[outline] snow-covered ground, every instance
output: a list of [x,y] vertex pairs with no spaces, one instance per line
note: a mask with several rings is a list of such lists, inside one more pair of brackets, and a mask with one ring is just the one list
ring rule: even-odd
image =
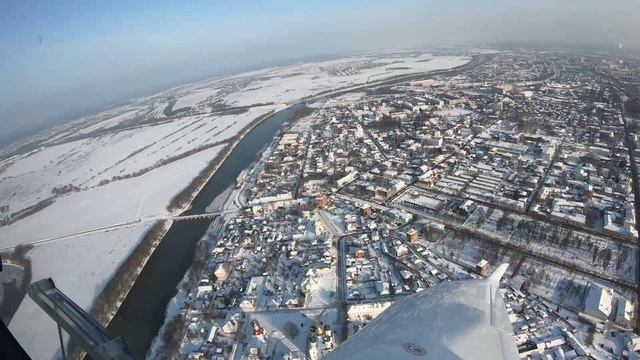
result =
[[[285,328],[285,324],[290,323],[296,328],[297,334],[291,341],[296,347],[304,353],[308,353],[308,341],[310,328],[314,325],[319,327],[320,323],[329,325],[336,333],[336,338],[340,338],[339,329],[339,325],[336,320],[337,314],[335,309],[310,310],[310,311],[292,309],[289,311],[282,311],[255,313],[248,313],[245,329],[245,339],[247,339],[247,348],[253,347],[259,345],[252,333],[253,329],[251,325],[255,319],[264,330],[266,334],[270,335],[275,331],[283,332]],[[240,357],[236,355],[236,360]]]
[[[0,228],[1,246],[15,245],[23,242],[100,227],[135,218],[139,203],[145,197],[141,212],[142,216],[148,216],[164,210],[173,196],[188,184],[220,150],[218,146],[153,171],[140,177],[114,182],[101,187],[67,196],[42,211],[9,226]],[[45,243],[37,246],[29,253],[32,263],[34,281],[51,276],[59,288],[66,292],[76,303],[87,309],[111,276],[153,223],[145,223],[126,228]],[[8,327],[34,359],[52,358],[58,347],[55,324],[26,296]]]
[[[0,228],[1,248],[48,238],[85,231],[136,219],[140,209],[140,217],[156,216],[166,213],[166,208],[173,196],[181,190],[216,156],[224,145],[220,145],[160,168],[141,176],[113,182],[103,186],[76,193],[72,193],[59,199],[52,205],[11,225]],[[80,238],[59,241],[68,243],[75,242],[82,243]]]
[[[193,180],[232,138],[254,120],[310,95],[323,91],[351,86],[395,76],[458,66],[471,60],[465,57],[385,53],[379,56],[367,55],[309,64],[301,64],[255,71],[230,77],[213,79],[175,88],[165,92],[133,100],[126,105],[83,118],[48,131],[33,138],[36,150],[0,162],[0,219],[11,216],[44,200],[51,200],[52,204],[8,225],[0,227],[0,248],[7,248],[23,243],[85,231],[133,219],[166,213],[170,200]],[[153,222],[118,229],[41,243],[29,252],[33,266],[33,280],[51,276],[60,288],[82,307],[88,309],[95,297]],[[9,326],[33,358],[45,359],[54,357],[58,347],[53,323],[26,297]],[[175,100],[172,110],[183,109],[177,114],[165,114],[168,105]]]
[[96,123],[83,128],[83,129],[78,132],[80,134],[87,134],[100,129],[110,129],[126,121],[134,119],[137,116],[141,115],[141,113],[138,109],[134,108],[132,109],[124,108],[122,109],[118,109],[112,113],[105,114],[105,120],[102,118],[97,119]]
[[210,89],[206,88],[204,89],[200,89],[180,97],[174,105],[172,109],[179,109],[187,107],[193,107],[200,103],[205,101],[210,97],[215,95],[219,91],[216,89]]
[[365,83],[395,76],[449,68],[462,65],[468,62],[470,58],[446,57],[427,58],[417,57],[413,61],[408,58],[394,58],[390,57],[374,58],[362,57],[344,59],[319,63],[300,65],[294,69],[286,68],[273,70],[259,77],[241,93],[235,93],[228,96],[226,101],[237,106],[273,101],[287,103],[303,97],[315,94],[322,91]]
[[337,279],[335,266],[330,268],[318,269],[314,271],[314,276],[311,277],[309,288],[310,291],[307,294],[305,300],[305,306],[308,307],[331,305],[336,302],[336,289]]

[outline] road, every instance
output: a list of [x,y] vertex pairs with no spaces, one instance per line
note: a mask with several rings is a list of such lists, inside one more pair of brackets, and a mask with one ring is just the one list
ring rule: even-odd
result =
[[536,185],[536,186],[530,197],[525,210],[524,213],[527,214],[529,213],[534,203],[536,203],[539,196],[539,193],[547,178],[550,171],[555,163],[559,157],[561,147],[566,137],[565,135],[558,146],[559,149],[555,153],[553,157],[550,161],[542,176]]
[[340,323],[341,335],[340,342],[346,340],[348,330],[347,317],[346,288],[346,255],[345,242],[347,237],[352,234],[345,234],[342,230],[337,228],[333,222],[329,219],[325,210],[317,210],[321,220],[327,229],[332,235],[336,239],[337,265],[336,301],[337,315],[337,319]]
[[388,158],[386,152],[379,142],[371,133],[369,129],[364,123],[361,119],[358,118],[357,121],[360,125],[367,136],[374,144],[384,159],[387,160]]
[[[348,332],[347,312],[348,307],[351,302],[347,300],[346,271],[346,242],[348,237],[361,234],[370,233],[370,231],[359,231],[346,233],[335,226],[328,217],[324,210],[318,210],[321,220],[325,225],[331,234],[336,238],[337,264],[336,302],[337,314],[337,319],[340,323],[341,335],[340,343],[346,339]],[[378,298],[374,301],[384,301]]]
[[308,160],[308,156],[310,145],[311,137],[311,133],[309,133],[306,138],[305,141],[305,149],[302,162],[300,169],[300,173],[298,176],[295,187],[294,191],[293,191],[295,199],[299,198],[299,192],[303,179],[304,170],[306,166]]
[[319,214],[321,220],[327,229],[332,235],[333,236],[337,238],[342,236],[346,234],[340,229],[338,229],[328,216],[325,210],[318,210],[318,214]]
[[346,300],[346,236],[342,236],[337,239],[337,249],[338,253],[337,260],[337,272],[338,278],[336,291],[337,319],[340,323],[341,335],[340,343],[346,340],[348,332],[348,325],[347,310],[348,306]]
[[[634,153],[636,145],[632,138],[632,134],[629,130],[627,120],[626,120],[624,104],[621,104],[621,118],[623,122],[625,134],[625,141],[628,150],[632,179],[632,184],[634,196],[634,201],[636,216],[636,230],[640,232],[640,219],[637,214],[640,214],[640,181],[636,164]],[[637,331],[640,327],[640,305],[637,300],[634,305],[635,307],[635,328]],[[636,277],[637,281],[640,281],[640,264],[638,264],[636,268]],[[636,288],[636,293],[639,299],[640,297],[640,283]],[[640,249],[640,237],[638,243]]]

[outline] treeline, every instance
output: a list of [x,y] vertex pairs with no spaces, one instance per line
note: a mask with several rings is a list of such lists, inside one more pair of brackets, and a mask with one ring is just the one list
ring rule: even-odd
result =
[[392,85],[388,86],[383,86],[372,88],[366,88],[364,92],[368,95],[386,95],[401,94],[405,94],[407,91],[403,89],[396,88],[396,85]]
[[217,103],[211,106],[211,113],[213,114],[228,115],[239,114],[247,112],[251,108],[255,107],[259,107],[273,105],[273,102],[266,102],[264,103],[256,103],[249,105],[241,106],[237,106],[233,107],[223,103]]
[[56,196],[60,196],[69,193],[73,192],[77,192],[81,190],[79,187],[72,184],[68,184],[63,186],[57,187],[55,187],[51,189],[51,193]]
[[157,242],[164,236],[165,230],[165,221],[159,221],[152,226],[146,233],[138,244],[119,267],[92,304],[90,312],[95,319],[102,324],[106,324],[109,320],[109,314],[119,299],[126,294],[135,281],[138,275],[137,270],[144,261],[151,255],[155,248]]
[[168,103],[168,104],[163,111],[163,113],[166,117],[170,117],[175,116],[183,112],[187,111],[191,109],[191,107],[184,107],[173,110],[173,108],[178,100],[173,100]]
[[368,126],[372,128],[384,129],[397,128],[399,127],[403,124],[400,120],[392,118],[391,116],[387,115],[383,115],[381,119],[377,121],[371,122]]
[[157,354],[160,359],[170,359],[172,358],[170,354],[176,354],[178,350],[187,328],[184,318],[181,314],[176,314],[165,326],[161,336],[163,340],[162,350]]
[[200,146],[187,151],[178,155],[172,156],[158,161],[154,164],[127,174],[123,175],[118,175],[114,176],[110,179],[104,179],[99,182],[97,186],[103,186],[109,184],[110,182],[122,180],[136,177],[141,176],[151,171],[174,162],[185,158],[197,153],[220,145],[225,143],[227,141],[223,141],[214,143]]
[[[613,258],[613,252],[609,246],[600,246],[591,236],[587,235],[576,234],[570,229],[542,224],[536,221],[529,221],[523,220],[519,224],[516,230],[517,236],[524,240],[529,244],[530,242],[548,245],[561,250],[566,250],[570,248],[581,250],[587,254],[591,254],[591,261],[601,266],[606,271],[609,267]],[[615,266],[615,270],[620,270],[628,258],[630,250],[629,246],[618,244],[617,254]]]
[[54,203],[54,198],[53,197],[42,200],[35,204],[23,209],[9,215],[4,216],[0,221],[0,226],[6,226],[16,222],[33,214],[49,206]]
[[[46,199],[42,200],[35,204],[20,210],[14,213],[0,217],[0,226],[7,226],[36,213],[51,205],[55,202],[55,197],[61,196],[73,192],[77,192],[81,190],[80,188],[72,184],[68,184],[66,185],[52,188],[51,192],[53,196]],[[0,214],[5,213],[9,211],[9,205],[0,206]]]
[[628,113],[636,115],[640,115],[640,99],[636,98],[630,98],[625,105],[625,109]]
[[[216,156],[212,161],[210,161],[206,168],[198,174],[196,178],[186,187],[175,196],[170,202],[169,206],[167,207],[168,211],[172,212],[183,208],[192,201],[193,198],[200,189],[209,179],[215,172],[219,166],[231,150],[232,146],[226,145]],[[235,141],[236,136],[234,136],[231,141]]]

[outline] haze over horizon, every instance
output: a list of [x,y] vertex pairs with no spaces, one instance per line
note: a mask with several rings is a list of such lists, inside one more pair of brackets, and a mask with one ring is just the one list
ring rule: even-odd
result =
[[615,47],[621,41],[625,48],[640,48],[640,3],[632,0],[605,2],[590,0],[520,2],[500,0],[477,2],[454,1],[448,2],[402,0],[394,2],[374,1],[283,1],[273,4],[257,2],[239,3],[228,1],[189,3],[144,1],[133,3],[121,1],[92,3],[78,1],[46,2],[8,0],[0,4],[0,119],[3,130],[0,135],[0,147],[58,122],[74,120],[77,115],[112,103],[218,74],[318,55],[391,48],[420,48],[445,44],[473,44],[507,42],[531,42]]

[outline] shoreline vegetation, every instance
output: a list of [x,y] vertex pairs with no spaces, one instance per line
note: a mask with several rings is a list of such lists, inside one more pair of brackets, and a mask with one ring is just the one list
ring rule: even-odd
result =
[[[163,220],[155,223],[145,234],[136,246],[122,262],[113,275],[95,298],[88,311],[95,320],[106,327],[113,318],[133,287],[138,277],[173,223],[171,220]],[[230,140],[221,152],[213,158],[205,168],[191,182],[170,201],[167,210],[174,215],[178,215],[186,211],[190,208],[191,203],[213,176],[242,139],[261,123],[281,111],[285,111],[288,107],[278,111],[273,110],[256,118],[239,133],[229,139]],[[69,354],[71,359],[80,359],[85,355],[79,345],[69,342]]]

